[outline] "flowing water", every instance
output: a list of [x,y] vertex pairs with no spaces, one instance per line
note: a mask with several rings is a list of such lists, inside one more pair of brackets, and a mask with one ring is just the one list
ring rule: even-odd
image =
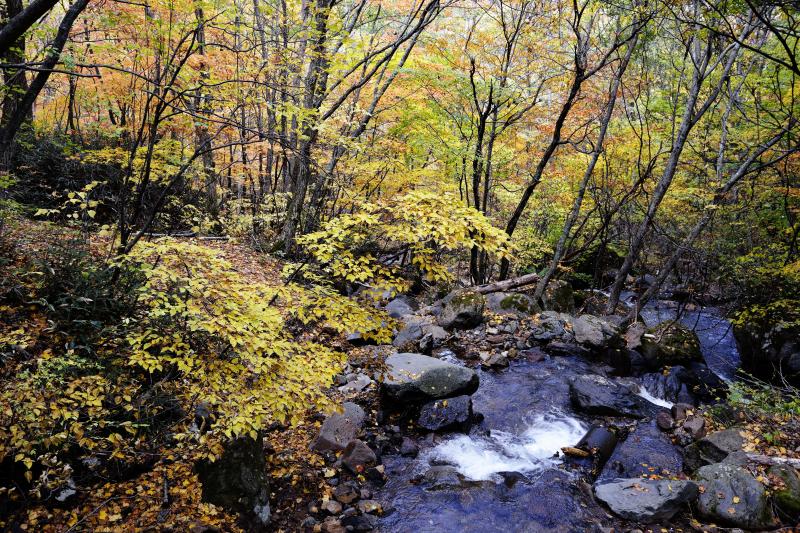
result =
[[[408,533],[539,531],[594,531],[601,524],[607,525],[613,521],[587,494],[587,490],[556,455],[562,447],[575,445],[589,427],[588,420],[572,410],[569,398],[569,380],[575,375],[603,372],[601,368],[577,356],[547,358],[541,362],[514,361],[508,369],[498,372],[479,371],[480,387],[473,397],[474,410],[485,417],[468,435],[456,434],[426,439],[417,459],[386,455],[384,462],[389,481],[377,495],[387,513],[380,521],[378,530],[387,533]],[[712,310],[684,314],[682,322],[697,331],[704,354],[711,368],[724,376],[732,376],[738,361],[735,345],[730,343],[728,323]],[[675,317],[675,308],[649,306],[643,314],[649,325]],[[653,396],[642,387],[638,394],[658,406],[667,407],[670,403]],[[445,470],[445,481],[429,473]]]

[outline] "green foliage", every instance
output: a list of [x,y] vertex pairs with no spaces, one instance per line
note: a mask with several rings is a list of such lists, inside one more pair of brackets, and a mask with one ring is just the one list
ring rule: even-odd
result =
[[733,322],[737,326],[753,325],[763,330],[780,323],[789,326],[800,325],[800,259],[791,260],[786,249],[778,244],[757,249],[735,261],[730,271],[732,286],[737,287],[740,310]]
[[732,382],[729,387],[728,404],[750,411],[754,411],[763,414],[795,417],[800,416],[800,390],[790,386],[781,388],[750,377],[748,379]]

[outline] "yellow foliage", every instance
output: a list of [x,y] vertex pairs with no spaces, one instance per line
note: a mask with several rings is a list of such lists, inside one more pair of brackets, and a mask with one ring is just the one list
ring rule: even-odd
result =
[[[489,220],[478,211],[465,205],[453,195],[413,191],[385,203],[365,204],[355,213],[342,215],[327,222],[320,231],[309,234],[298,239],[325,268],[328,273],[338,278],[367,286],[376,294],[386,292],[402,292],[408,288],[409,281],[402,276],[402,265],[409,264],[419,270],[429,282],[448,281],[453,277],[441,260],[442,253],[469,249],[474,246],[496,259],[509,258],[511,254],[511,244],[506,233],[492,225]],[[393,260],[389,263],[385,260],[387,255]]]

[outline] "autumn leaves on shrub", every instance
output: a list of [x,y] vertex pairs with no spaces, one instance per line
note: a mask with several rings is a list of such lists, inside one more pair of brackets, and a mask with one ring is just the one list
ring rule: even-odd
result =
[[[3,269],[17,271],[20,284],[12,290],[4,285],[4,301],[23,290],[26,308],[4,306],[0,347],[5,361],[0,399],[0,461],[4,467],[0,490],[12,497],[48,497],[71,477],[99,474],[113,478],[153,460],[165,444],[189,459],[216,458],[226,439],[246,435],[253,437],[272,424],[294,423],[326,401],[324,392],[343,362],[343,354],[315,340],[318,332],[345,333],[356,331],[383,344],[390,341],[392,321],[373,305],[377,295],[406,289],[415,277],[441,281],[451,276],[439,260],[442,252],[478,247],[498,258],[509,255],[508,239],[476,211],[458,206],[447,197],[412,192],[393,204],[371,205],[323,225],[323,229],[302,239],[311,257],[303,265],[286,265],[284,278],[269,284],[253,283],[214,248],[186,241],[167,239],[139,243],[129,254],[105,262],[91,256],[89,247],[72,234],[69,249],[54,254],[61,262],[36,272],[38,262],[9,258]],[[344,297],[339,289],[345,282],[368,288],[358,298]],[[197,427],[195,414],[199,406],[210,415]],[[88,456],[100,461],[91,472],[83,472]],[[8,237],[18,239],[30,227]]]

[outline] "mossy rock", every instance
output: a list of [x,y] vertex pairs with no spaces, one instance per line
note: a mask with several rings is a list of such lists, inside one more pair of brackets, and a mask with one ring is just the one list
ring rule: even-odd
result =
[[569,282],[561,280],[552,280],[547,286],[544,292],[542,300],[545,309],[565,313],[574,313],[576,306],[573,289]]
[[678,324],[670,324],[668,325],[660,325],[650,329],[642,337],[640,351],[650,367],[657,369],[667,366],[686,365],[692,362],[699,362],[703,361],[699,340],[695,332]]
[[486,298],[481,294],[473,290],[467,289],[463,289],[452,292],[444,298],[442,311],[438,317],[439,325],[445,328],[452,329],[470,329],[476,327],[482,323],[483,319],[483,314],[486,303]]
[[773,492],[773,499],[774,503],[781,515],[785,517],[789,522],[793,524],[800,520],[800,476],[796,470],[790,466],[786,465],[777,465],[769,468],[768,475],[781,480],[782,487]]
[[501,314],[513,314],[528,315],[541,311],[530,296],[524,294],[511,292],[499,292],[495,293],[490,293],[486,298],[486,307],[493,312]]

